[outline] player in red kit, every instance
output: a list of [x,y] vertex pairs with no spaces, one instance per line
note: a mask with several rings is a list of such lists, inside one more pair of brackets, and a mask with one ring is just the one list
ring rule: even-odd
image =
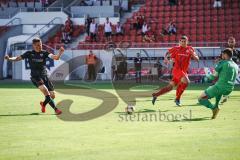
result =
[[176,93],[176,97],[175,102],[177,106],[181,106],[180,100],[181,96],[188,85],[190,81],[187,73],[191,59],[193,59],[199,62],[199,58],[192,47],[188,45],[188,40],[187,36],[182,36],[179,42],[179,46],[176,46],[168,50],[168,52],[164,60],[165,63],[169,63],[167,56],[171,55],[170,56],[174,63],[172,73],[173,77],[172,79],[167,86],[162,88],[157,92],[152,94],[153,98],[152,100],[152,104],[154,105],[157,98],[157,97],[162,95],[170,91],[176,86],[177,86]]

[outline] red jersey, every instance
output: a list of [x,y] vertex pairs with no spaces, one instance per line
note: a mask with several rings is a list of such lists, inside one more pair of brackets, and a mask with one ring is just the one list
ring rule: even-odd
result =
[[177,47],[174,47],[170,49],[169,50],[170,55],[171,53],[171,57],[174,61],[173,71],[179,70],[185,72],[183,73],[187,73],[189,66],[192,55],[192,54],[194,51],[194,49],[190,46],[185,47],[179,46],[175,46]]

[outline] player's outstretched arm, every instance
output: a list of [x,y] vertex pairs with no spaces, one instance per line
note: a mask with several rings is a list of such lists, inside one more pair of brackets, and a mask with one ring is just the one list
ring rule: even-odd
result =
[[218,76],[218,72],[215,71],[213,74],[207,75],[207,78],[211,80],[215,80]]
[[21,61],[22,59],[22,57],[21,56],[13,57],[9,57],[9,55],[6,55],[4,58],[5,60],[13,62],[16,61]]
[[195,51],[193,51],[192,54],[192,58],[198,62],[199,62],[199,58]]
[[49,57],[55,60],[59,60],[63,53],[64,53],[64,49],[62,46],[59,50],[58,54],[54,55],[55,54],[50,54]]

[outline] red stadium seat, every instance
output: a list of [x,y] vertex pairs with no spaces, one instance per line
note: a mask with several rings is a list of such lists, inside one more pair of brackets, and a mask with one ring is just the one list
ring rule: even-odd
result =
[[[142,43],[142,38],[131,26],[135,19],[133,18],[139,15],[144,15],[147,23],[152,29],[156,33],[157,42],[175,42],[177,37],[175,35],[162,37],[159,33],[161,32],[163,25],[166,26],[169,22],[173,20],[176,24],[177,28],[177,35],[186,34],[190,37],[191,42],[197,41],[201,42],[205,41],[209,42],[213,41],[217,42],[226,40],[224,39],[230,35],[234,35],[238,36],[237,39],[240,39],[238,29],[240,25],[240,15],[239,2],[236,0],[232,0],[231,4],[223,3],[223,7],[217,9],[213,7],[213,0],[194,1],[190,0],[185,0],[182,5],[171,6],[167,4],[168,2],[157,0],[149,0],[141,7],[140,7],[139,11],[134,12],[132,17],[127,19],[123,26],[125,33],[125,37],[114,37],[113,40],[118,42],[122,40],[129,40],[140,44],[134,46],[154,47],[156,44]],[[99,36],[100,42],[104,42],[103,28],[99,28]],[[73,33],[76,35],[79,33]]]

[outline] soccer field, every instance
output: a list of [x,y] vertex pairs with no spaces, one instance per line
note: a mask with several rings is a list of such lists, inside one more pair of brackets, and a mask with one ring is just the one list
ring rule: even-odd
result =
[[[57,117],[48,105],[46,114],[40,113],[39,101],[43,99],[43,97],[38,90],[33,87],[30,83],[0,83],[0,90],[0,160],[44,160],[67,160],[71,159],[76,160],[104,160],[108,159],[119,160],[157,160],[161,159],[194,160],[206,159],[217,160],[240,160],[240,110],[239,106],[240,98],[240,86],[236,87],[232,93],[228,102],[221,106],[221,110],[216,120],[211,120],[211,111],[197,104],[197,97],[207,86],[202,85],[198,86],[191,85],[184,94],[182,99],[183,107],[176,107],[174,102],[175,90],[159,98],[154,107],[151,103],[151,97],[141,98],[137,99],[135,115],[129,116],[124,115],[124,109],[127,105],[118,97],[119,102],[116,108],[110,112],[98,118],[87,121],[63,121]],[[98,106],[102,101],[91,97],[72,95],[65,95],[58,92],[56,100],[56,104],[63,99],[72,99],[74,102],[69,110],[74,113],[79,113],[88,111]],[[109,92],[117,96],[116,92],[107,84],[95,84],[91,86],[106,92]],[[162,119],[150,119],[150,115],[158,115],[162,113]],[[177,120],[173,119],[172,116],[184,116]]]

